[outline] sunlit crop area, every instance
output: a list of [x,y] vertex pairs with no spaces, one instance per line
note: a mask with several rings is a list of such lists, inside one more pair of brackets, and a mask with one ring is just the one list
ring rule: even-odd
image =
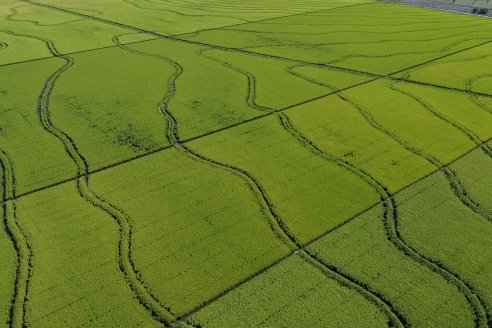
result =
[[203,0],[0,0],[0,184],[2,227],[0,235],[0,327],[16,327],[492,327],[492,19],[370,0],[247,1]]

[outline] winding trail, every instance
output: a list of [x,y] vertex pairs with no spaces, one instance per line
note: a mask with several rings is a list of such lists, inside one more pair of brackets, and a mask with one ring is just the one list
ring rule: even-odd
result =
[[[475,315],[475,327],[487,327],[492,325],[492,318],[490,313],[488,313],[485,301],[471,284],[467,282],[457,273],[440,261],[424,254],[422,254],[400,233],[399,224],[398,206],[393,196],[385,186],[367,173],[346,162],[342,159],[335,159],[351,167],[351,170],[371,185],[380,196],[384,209],[384,213],[383,217],[387,236],[396,248],[417,262],[440,275],[447,281],[455,286],[465,297]],[[441,170],[450,184],[453,191],[463,203],[475,211],[480,210],[480,206],[470,199],[463,186],[452,170],[443,163],[432,156],[418,149],[399,136],[386,129],[374,119],[367,110],[359,104],[345,96],[340,92],[336,92],[337,96],[341,99],[351,104],[373,128],[383,133],[397,142],[404,148],[418,156],[422,157]],[[311,78],[290,68],[288,72],[313,83],[333,89],[332,86]],[[312,151],[323,152],[311,143]],[[306,144],[311,142],[307,139]]]
[[70,57],[59,53],[51,41],[47,45],[53,56],[61,59],[65,62],[60,68],[51,75],[45,83],[38,100],[37,110],[40,122],[44,130],[59,140],[63,145],[66,152],[72,159],[77,168],[77,189],[81,197],[94,206],[100,209],[113,218],[119,226],[118,257],[118,262],[119,268],[126,282],[143,307],[147,309],[154,319],[166,325],[175,320],[175,315],[171,312],[170,308],[162,304],[150,291],[141,276],[132,259],[132,227],[130,218],[122,211],[103,199],[91,190],[89,186],[89,166],[87,161],[78,149],[73,139],[54,124],[51,118],[50,111],[50,99],[56,83],[62,74],[74,65],[74,60]]
[[[3,204],[2,203],[3,217],[3,225],[16,253],[17,261],[14,288],[9,311],[9,316],[8,327],[13,328],[20,328],[27,327],[26,312],[27,314],[27,298],[33,266],[33,254],[31,246],[25,234],[17,221],[16,186],[16,182],[12,162],[6,152],[0,149],[0,168],[2,179],[1,183]],[[11,201],[4,201],[11,198]]]

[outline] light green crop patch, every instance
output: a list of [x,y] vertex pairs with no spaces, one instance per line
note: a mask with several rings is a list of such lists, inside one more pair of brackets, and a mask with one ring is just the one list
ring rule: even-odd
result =
[[386,319],[376,306],[351,289],[341,286],[304,260],[302,256],[297,255],[290,258],[253,280],[242,286],[196,314],[190,320],[205,327],[264,327],[295,326],[300,323],[309,327],[329,327],[333,326],[356,327],[370,326],[375,327],[386,326]]
[[220,0],[203,2],[195,0],[191,1],[174,1],[170,0],[162,1],[154,0],[76,1],[40,0],[39,3],[48,4],[127,25],[166,35],[173,35],[220,27],[247,23],[251,21],[261,20],[336,7],[370,2],[370,0],[338,0],[332,1],[314,0],[298,2],[293,2],[285,0],[263,1],[259,0],[247,1],[228,1]]
[[278,118],[272,116],[259,121],[247,124],[191,142],[190,147],[204,156],[241,169],[247,172],[263,186],[264,192],[281,219],[294,236],[302,243],[307,242],[343,222],[360,211],[377,202],[377,196],[373,190],[356,176],[335,164],[320,157],[310,151],[293,136],[281,123]]
[[257,52],[270,55],[298,59],[314,63],[322,63],[350,69],[365,71],[378,74],[388,74],[488,41],[492,30],[492,21],[471,17],[393,4],[378,3],[330,10],[238,26],[195,33],[185,36],[187,39]]
[[[473,211],[470,207],[465,205],[452,189],[442,174],[435,174],[401,193],[395,198],[399,205],[401,233],[420,253],[440,263],[462,280],[468,284],[470,290],[481,299],[481,313],[490,313],[492,306],[492,287],[490,283],[492,270],[490,261],[492,246],[490,236],[492,232],[492,225],[482,209]],[[490,193],[487,193],[476,198],[485,202],[491,203]],[[466,194],[475,201],[476,188],[486,185],[478,183],[471,193]],[[465,189],[474,184],[467,178],[464,185]]]
[[331,263],[354,278],[368,285],[377,293],[381,295],[401,313],[408,325],[422,327],[434,327],[443,325],[451,327],[458,327],[473,326],[473,314],[468,308],[465,297],[453,286],[436,273],[421,265],[400,251],[389,241],[385,232],[382,207],[378,206],[312,245],[310,249],[326,261]]
[[[402,85],[388,81],[379,81],[342,93],[349,99],[354,101],[370,116],[369,120],[383,133],[394,139],[398,139],[404,148],[412,148],[413,152],[424,158],[433,158],[445,163],[452,161],[477,145],[458,129],[439,117],[420,102],[420,90],[416,90],[416,86]],[[454,112],[446,106],[439,107],[435,105],[434,110],[445,114]],[[424,92],[431,92],[433,97],[441,95],[442,91],[424,89]],[[469,106],[480,116],[480,110],[476,108],[474,104],[470,102]],[[410,94],[402,93],[405,89],[412,90]],[[368,97],[369,94],[378,94],[378,97]],[[487,122],[482,122],[485,129]]]
[[289,248],[276,236],[277,232],[245,181],[228,170],[220,168],[206,161],[199,161],[177,149],[170,149],[94,175],[91,180],[94,192],[124,211],[128,216],[133,227],[132,254],[135,266],[156,297],[171,308],[176,315],[181,315],[195,308],[275,261],[289,252]]
[[120,27],[109,25],[61,12],[20,2],[9,5],[1,6],[2,14],[0,18],[0,43],[4,45],[0,50],[0,65],[53,56],[56,52],[63,53],[69,53],[94,49],[103,47],[114,46],[112,39],[114,35],[132,32],[131,36],[125,36],[125,42],[149,39],[151,36],[130,31]]
[[[481,93],[492,94],[492,44],[489,43],[434,62],[403,72],[397,76],[411,80],[451,87]],[[492,106],[488,105],[488,109],[492,112]]]
[[[379,181],[391,191],[397,191],[436,169],[432,162],[434,158],[443,163],[448,163],[492,137],[492,116],[465,93],[460,93],[406,83],[398,83],[387,81],[380,81],[367,84],[315,101],[299,106],[287,112],[293,123],[304,135],[321,149],[340,160],[351,163]],[[369,96],[378,94],[377,98]],[[315,83],[322,81],[318,78]]]
[[35,327],[71,326],[86,324],[96,327],[105,327],[109,325],[126,326],[142,325],[152,327],[159,326],[139,303],[126,283],[118,265],[118,226],[111,217],[91,205],[78,195],[76,183],[69,183],[24,197],[18,201],[18,218],[28,238],[33,246],[32,276],[30,280],[27,308],[26,324]]
[[478,149],[461,159],[452,165],[451,167],[456,173],[465,186],[467,190],[472,196],[475,201],[480,204],[480,207],[483,208],[492,213],[492,158],[485,153],[482,149]]

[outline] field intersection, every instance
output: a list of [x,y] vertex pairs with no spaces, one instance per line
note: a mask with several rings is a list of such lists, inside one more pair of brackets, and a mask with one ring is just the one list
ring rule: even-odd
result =
[[[492,327],[492,19],[375,0],[251,0],[0,0],[0,184],[2,228],[0,232],[0,328],[76,327]],[[455,5],[489,8],[489,2],[462,0]]]

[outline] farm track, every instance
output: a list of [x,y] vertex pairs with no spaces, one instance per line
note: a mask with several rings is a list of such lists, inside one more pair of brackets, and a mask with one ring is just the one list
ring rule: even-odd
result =
[[150,291],[146,285],[142,280],[141,276],[134,264],[131,253],[132,245],[132,227],[130,218],[122,211],[103,199],[91,190],[89,186],[89,166],[86,160],[77,147],[73,139],[55,125],[52,121],[49,108],[51,96],[56,82],[68,69],[74,65],[74,61],[71,57],[62,55],[57,51],[52,42],[50,41],[49,46],[53,56],[62,59],[65,63],[47,79],[38,100],[38,106],[37,110],[40,122],[44,130],[59,140],[63,145],[67,154],[71,157],[78,170],[77,189],[80,196],[93,206],[103,211],[115,220],[119,227],[118,256],[118,262],[119,268],[126,282],[142,306],[148,310],[154,319],[165,325],[174,320],[174,316],[169,308],[159,302]]
[[[463,295],[466,299],[474,313],[476,327],[486,327],[492,325],[492,319],[487,310],[486,303],[480,295],[472,285],[464,280],[459,274],[455,272],[440,261],[419,252],[399,231],[399,223],[398,206],[394,197],[383,184],[364,171],[341,159],[332,157],[321,150],[310,141],[306,139],[304,142],[306,146],[311,148],[312,152],[317,153],[324,158],[335,162],[360,177],[366,182],[379,194],[384,210],[383,215],[387,237],[397,249],[413,260],[438,274],[448,282],[456,287]],[[351,104],[373,128],[379,131],[394,140],[404,148],[413,153],[425,159],[442,171],[449,182],[453,191],[464,204],[470,207],[470,203],[475,204],[468,196],[461,183],[456,176],[453,171],[444,164],[431,156],[411,145],[407,141],[386,129],[371,116],[368,111],[355,101],[351,100],[341,93],[337,93],[339,98]],[[290,73],[294,72],[294,75],[321,86],[331,87],[290,69]],[[482,148],[486,143],[480,143],[476,146]],[[284,124],[289,125],[288,118]],[[472,210],[476,211],[473,207]]]
[[[353,290],[378,307],[381,312],[386,316],[390,327],[403,327],[407,326],[407,322],[403,315],[382,295],[374,292],[369,285],[359,281],[344,272],[340,269],[322,259],[308,249],[304,249],[301,253],[309,259],[306,261],[314,266],[324,274],[346,288]],[[274,112],[275,109],[256,104],[256,80],[253,74],[249,72],[217,58],[203,54],[206,50],[205,48],[198,53],[202,56],[214,61],[227,68],[235,71],[246,77],[248,83],[247,94],[245,100],[246,104],[251,108],[266,112]],[[302,143],[302,145],[311,151],[311,148],[307,147],[304,141],[308,140],[298,131],[293,128],[290,123],[286,114],[282,112],[276,112],[276,116],[279,118],[281,126],[292,136]],[[303,246],[285,224],[278,214],[274,212],[272,207],[270,214],[276,218],[285,235],[288,236],[292,243],[296,245],[299,251]],[[268,200],[265,192],[263,197]],[[316,152],[315,155],[320,155]]]
[[[3,204],[2,203],[4,229],[11,242],[16,254],[17,259],[15,277],[7,325],[11,328],[22,328],[27,327],[27,322],[26,317],[29,286],[33,268],[33,254],[31,246],[22,228],[18,223],[17,218],[16,189],[16,182],[12,162],[6,152],[0,149],[0,170],[2,174],[2,179],[1,183]],[[12,199],[9,201],[4,201],[8,198]]]

